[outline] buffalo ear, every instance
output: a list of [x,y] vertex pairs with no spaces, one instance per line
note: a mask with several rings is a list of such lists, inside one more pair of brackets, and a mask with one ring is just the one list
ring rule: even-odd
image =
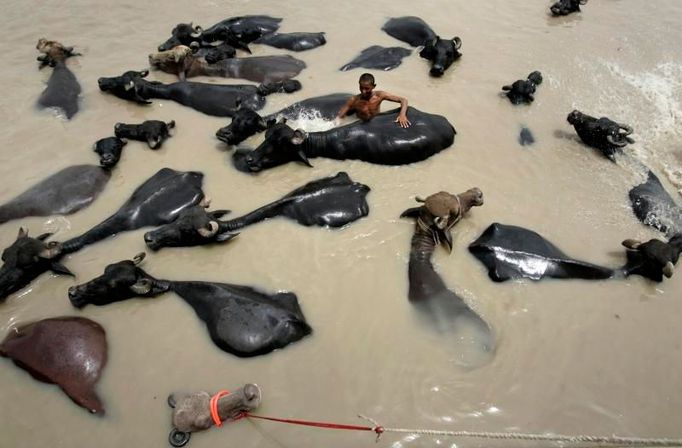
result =
[[228,214],[232,211],[228,210],[216,210],[209,213],[208,214],[212,219],[216,220],[227,214]]
[[264,119],[263,118],[259,118],[257,125],[259,130],[262,130],[260,131],[267,129],[268,125]]
[[624,240],[621,244],[625,247],[629,249],[634,250],[638,249],[642,242],[632,239],[626,239],[628,240]]
[[20,228],[17,235],[17,240],[28,236],[28,230],[26,230],[22,227],[20,227]]
[[456,36],[454,37],[453,37],[452,41],[454,44],[456,50],[458,50],[461,48],[462,42],[460,38]]
[[422,207],[418,206],[419,207],[415,207],[409,208],[401,213],[400,217],[403,218],[417,218],[419,215],[421,211]]
[[302,129],[298,129],[294,131],[294,132],[291,139],[291,143],[295,145],[299,145],[303,143],[307,137],[307,133],[303,130]]
[[138,265],[145,259],[146,255],[146,253],[145,252],[141,252],[134,256],[133,260],[134,265]]
[[297,154],[299,158],[303,163],[309,167],[313,167],[305,154],[302,149],[297,150]]
[[235,110],[237,110],[241,109],[242,101],[241,97],[240,99],[239,97],[235,102]]
[[50,232],[39,235],[36,239],[43,241],[52,235],[53,233]]
[[146,278],[141,278],[134,284],[129,287],[131,291],[138,295],[144,295],[150,292],[152,288],[152,281]]
[[287,118],[283,116],[281,116],[277,122],[277,124],[286,124],[287,120]]

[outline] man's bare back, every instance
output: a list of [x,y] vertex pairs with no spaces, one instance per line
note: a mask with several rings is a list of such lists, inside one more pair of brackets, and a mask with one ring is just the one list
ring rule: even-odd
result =
[[364,121],[369,121],[380,112],[380,105],[385,100],[396,102],[401,104],[401,109],[397,119],[395,121],[403,128],[409,127],[411,123],[407,119],[406,115],[407,105],[407,99],[382,91],[374,91],[375,84],[373,76],[367,74],[363,74],[360,79],[359,85],[361,94],[352,96],[339,112],[338,118],[342,118],[351,111],[354,111],[359,118]]

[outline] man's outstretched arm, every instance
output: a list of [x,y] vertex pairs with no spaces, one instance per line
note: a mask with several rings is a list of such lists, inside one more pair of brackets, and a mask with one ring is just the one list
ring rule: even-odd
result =
[[403,97],[396,96],[387,92],[383,92],[383,98],[390,101],[400,103],[401,109],[397,118],[395,121],[402,127],[405,128],[409,127],[411,124],[406,115],[408,104],[407,99]]

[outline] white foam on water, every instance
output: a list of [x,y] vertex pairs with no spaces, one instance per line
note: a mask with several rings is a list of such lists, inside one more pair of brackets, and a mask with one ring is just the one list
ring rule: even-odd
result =
[[[618,101],[623,113],[622,120],[634,127],[636,144],[631,146],[635,156],[644,163],[653,164],[652,168],[660,170],[682,195],[682,64],[674,62],[663,62],[648,70],[636,71],[628,71],[618,64],[611,61],[604,64],[610,75],[618,80],[622,86],[615,85],[611,89],[619,89],[612,95],[605,95],[603,100]],[[599,83],[604,87],[611,83]],[[628,122],[631,116],[634,123]]]
[[328,130],[338,126],[340,123],[336,120],[329,120],[322,117],[320,111],[317,110],[301,111],[295,119],[288,119],[287,124],[294,129],[299,128],[304,130],[307,132],[319,132]]

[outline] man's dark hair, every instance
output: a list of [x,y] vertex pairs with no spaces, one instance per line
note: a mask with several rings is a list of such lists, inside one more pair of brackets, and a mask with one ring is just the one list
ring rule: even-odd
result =
[[359,79],[359,83],[368,82],[372,84],[373,85],[375,85],[375,79],[373,75],[369,73],[365,73],[361,75]]

